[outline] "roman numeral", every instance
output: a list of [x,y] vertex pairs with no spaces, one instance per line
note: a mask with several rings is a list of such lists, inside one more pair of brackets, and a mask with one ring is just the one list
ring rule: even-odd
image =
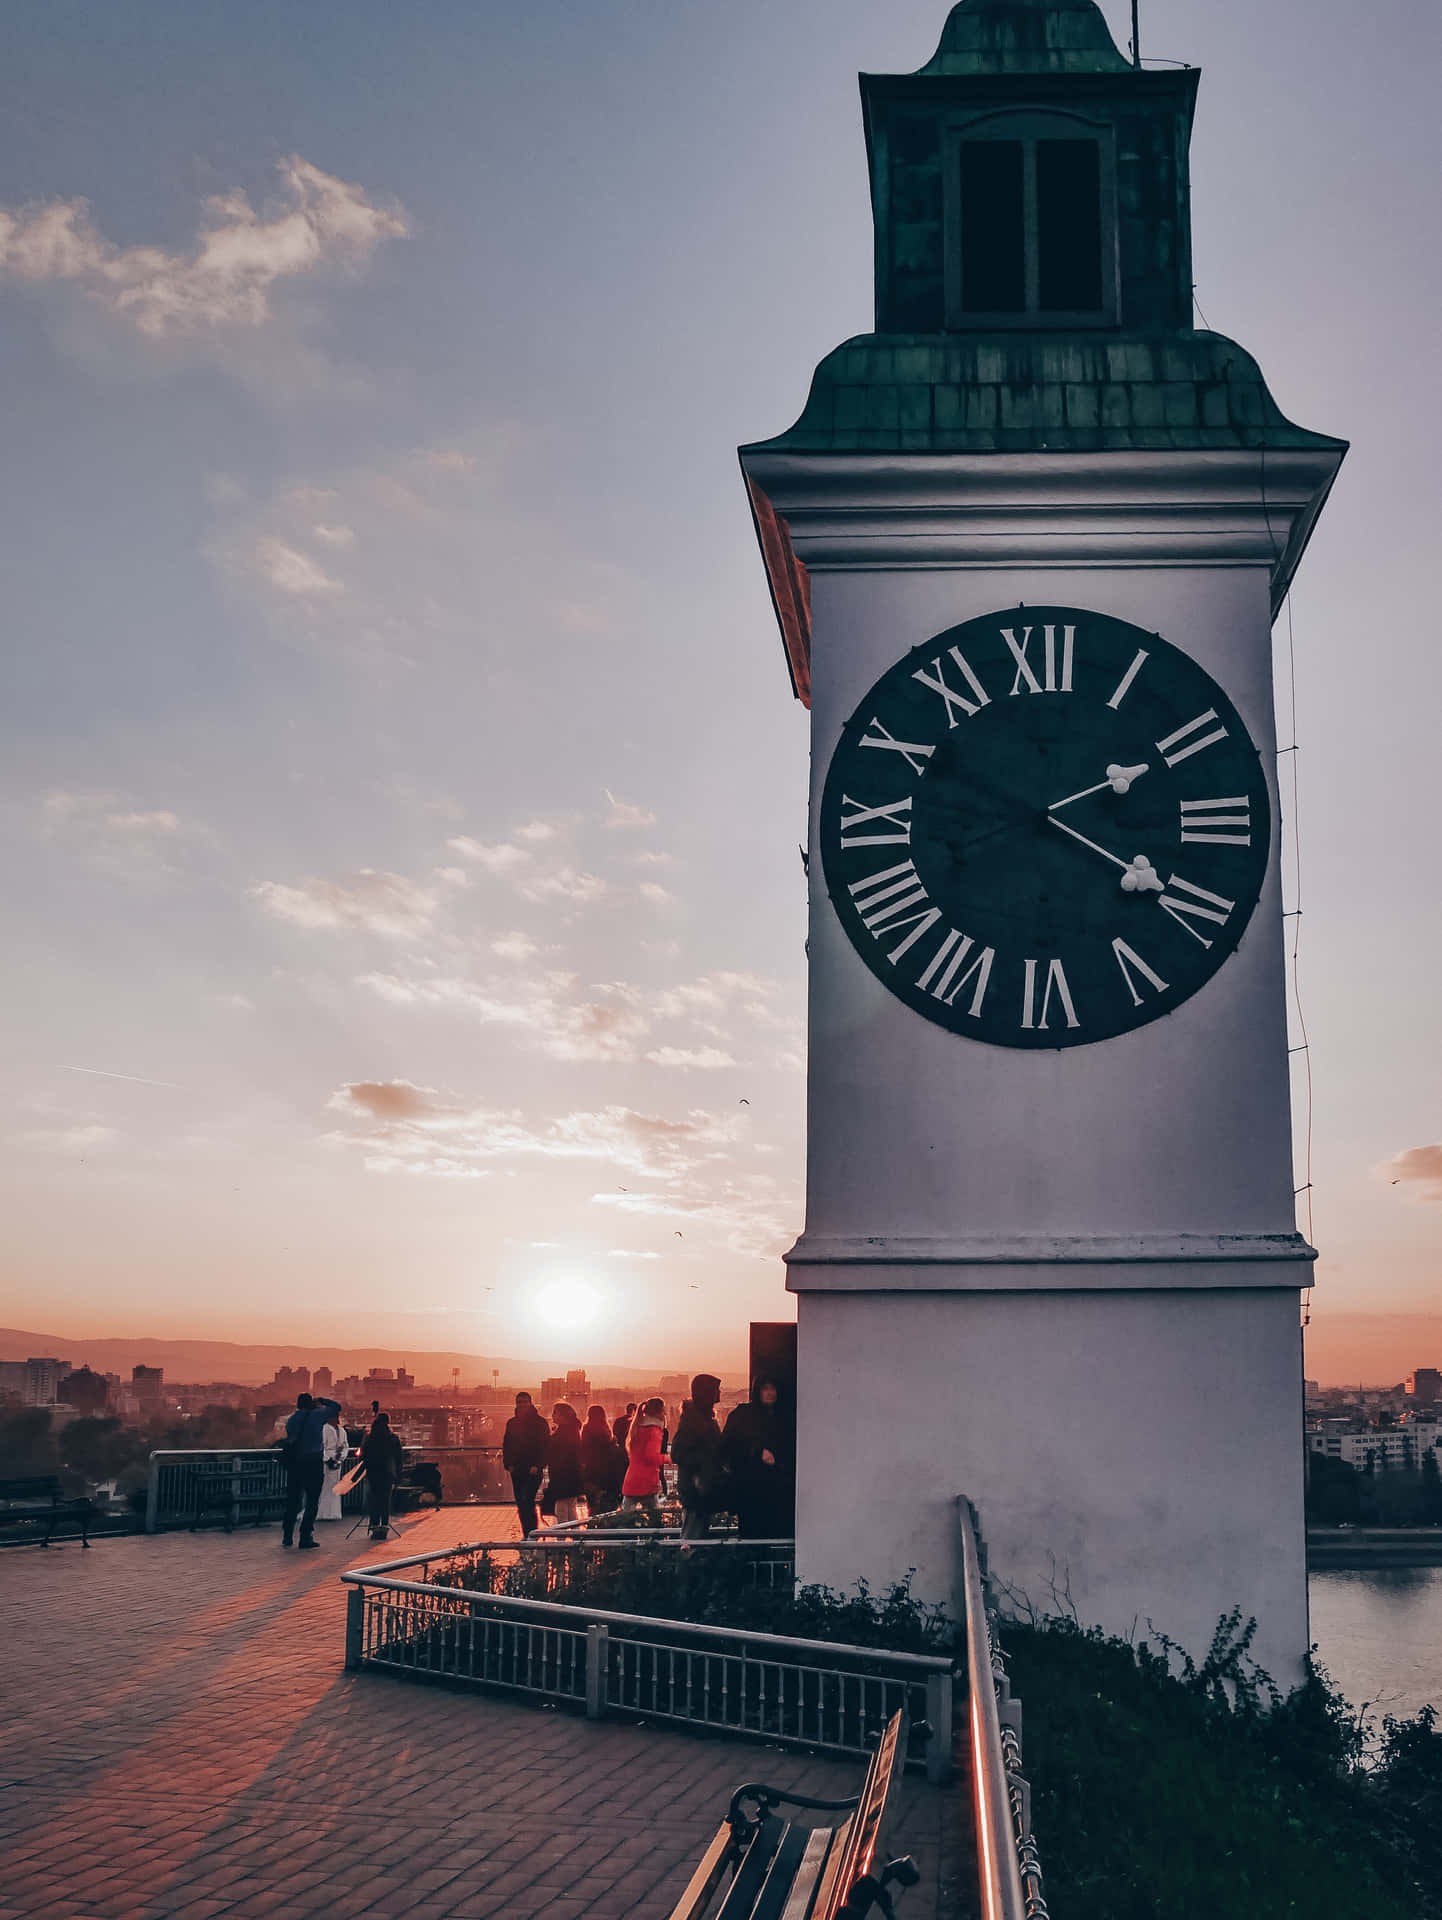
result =
[[949,1007],[972,980],[976,982],[968,1012],[970,1017],[979,1018],[996,951],[990,946],[978,950],[970,965],[965,965],[968,954],[974,946],[974,939],[953,929],[948,931],[936,953],[918,979],[918,986]]
[[889,938],[907,926],[912,930],[885,956],[893,964],[942,918],[940,911],[929,905],[929,898],[912,862],[908,860],[850,885],[849,891],[865,926],[877,939]]
[[[842,849],[873,845],[910,844],[912,823],[909,817],[913,799],[909,795],[895,802],[869,807],[843,794],[841,807],[853,809],[850,813],[843,811],[840,822],[840,845]],[[871,822],[883,823],[892,830],[857,833],[856,828]]]
[[969,718],[990,702],[990,698],[967,661],[958,648],[954,646],[949,649],[950,655],[976,698],[973,702],[947,684],[939,655],[932,663],[932,673],[917,669],[912,678],[941,696],[945,703],[949,730],[957,726],[956,713],[958,709]]
[[1001,633],[1016,664],[1017,670],[1010,693],[1013,697],[1020,692],[1024,683],[1029,693],[1073,691],[1075,625],[1063,626],[1059,676],[1055,624],[1045,624],[1042,629],[1043,643],[1043,680],[1039,680],[1028,658],[1028,651],[1034,629],[1026,626],[1018,643],[1014,629],[1001,629]]
[[1250,800],[1247,796],[1180,801],[1180,843],[1206,843],[1251,846]]
[[918,775],[926,771],[926,762],[934,751],[934,745],[898,741],[879,720],[874,717],[868,724],[869,731],[861,737],[859,746],[899,752]]
[[1208,949],[1214,942],[1190,923],[1194,920],[1203,920],[1221,926],[1225,925],[1236,903],[1184,880],[1174,872],[1167,881],[1167,890],[1158,895],[1157,902],[1175,922]]
[[1200,731],[1219,720],[1215,710],[1209,709],[1155,744],[1169,768],[1227,737],[1227,728],[1219,722],[1211,732]]
[[1119,710],[1120,706],[1130,689],[1141,667],[1150,654],[1146,650],[1139,649],[1106,705],[1114,710]]
[[1112,949],[1135,1007],[1142,1004],[1142,996],[1138,990],[1132,972],[1132,967],[1158,994],[1167,991],[1168,985],[1125,941],[1118,937],[1111,940]]
[[1075,1029],[1080,1025],[1076,1015],[1074,1005],[1061,960],[1052,958],[1046,964],[1039,1019],[1036,1016],[1036,978],[1039,960],[1027,957],[1024,961],[1024,985],[1022,1029],[1047,1030],[1051,997],[1054,987],[1068,1028]]

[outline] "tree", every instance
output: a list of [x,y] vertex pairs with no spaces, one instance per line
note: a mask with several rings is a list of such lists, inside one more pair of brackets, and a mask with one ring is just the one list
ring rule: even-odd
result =
[[1420,1475],[1421,1487],[1422,1524],[1442,1524],[1442,1472],[1439,1468],[1437,1448],[1429,1446],[1423,1451]]
[[28,1408],[0,1412],[0,1477],[20,1478],[55,1474],[59,1465],[49,1408]]
[[59,1454],[63,1465],[77,1473],[90,1485],[117,1478],[145,1458],[147,1448],[143,1437],[114,1417],[81,1417],[71,1422],[59,1435]]

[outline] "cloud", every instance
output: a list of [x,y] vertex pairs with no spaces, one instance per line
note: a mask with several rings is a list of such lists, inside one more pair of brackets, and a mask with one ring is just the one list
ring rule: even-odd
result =
[[82,1154],[111,1145],[118,1137],[116,1130],[103,1125],[73,1125],[67,1128],[37,1130],[14,1136],[17,1144],[41,1151],[65,1155]]
[[126,833],[146,832],[171,833],[178,831],[180,824],[178,816],[171,810],[156,810],[107,814],[105,823],[109,828]]
[[765,1175],[750,1175],[739,1178],[721,1177],[708,1187],[704,1168],[702,1178],[691,1180],[682,1192],[669,1187],[660,1191],[593,1193],[591,1202],[630,1215],[684,1221],[692,1229],[706,1229],[709,1237],[720,1239],[736,1253],[750,1257],[774,1260],[794,1237],[796,1205],[789,1203],[776,1181]]
[[446,844],[453,851],[485,868],[489,872],[500,875],[512,872],[530,861],[531,855],[524,849],[509,843],[486,844],[467,836],[457,836],[448,840]]
[[499,957],[520,963],[528,959],[539,950],[536,942],[523,932],[513,931],[490,942],[491,951]]
[[642,898],[652,904],[664,904],[672,900],[674,896],[667,888],[655,882],[642,882],[637,890]]
[[279,591],[299,598],[330,595],[343,591],[341,582],[329,575],[309,556],[272,536],[261,541],[256,550],[256,563],[264,578]]
[[517,838],[533,842],[546,842],[556,837],[558,830],[555,825],[541,820],[532,820],[515,829]]
[[99,233],[84,199],[60,200],[0,211],[0,275],[31,283],[73,283],[101,307],[128,320],[143,334],[155,338],[227,327],[261,327],[270,316],[270,291],[276,282],[332,265],[358,270],[382,241],[408,233],[404,212],[372,203],[362,188],[329,175],[297,155],[279,162],[280,187],[273,204],[260,214],[239,190],[213,197],[206,202],[208,219],[188,254],[149,245],[120,247]]
[[634,1260],[657,1260],[661,1257],[658,1252],[614,1247],[607,1250],[607,1257]]
[[353,528],[347,525],[330,525],[323,523],[316,523],[312,529],[313,535],[325,544],[342,549],[348,549],[354,546],[356,537]]
[[346,1083],[331,1096],[327,1107],[352,1123],[346,1130],[325,1136],[331,1144],[360,1149],[371,1171],[476,1176],[492,1161],[529,1158],[605,1162],[634,1175],[671,1183],[689,1176],[728,1143],[734,1126],[699,1110],[675,1118],[648,1114],[619,1105],[571,1113],[537,1124],[528,1124],[519,1111],[466,1106],[408,1081]]
[[252,897],[273,917],[310,930],[356,928],[398,939],[414,939],[429,930],[437,905],[437,894],[399,875],[371,869],[364,869],[338,880],[308,878],[298,887],[268,881],[251,888]]
[[612,829],[632,829],[649,827],[656,824],[657,816],[647,809],[621,800],[608,789],[603,789],[610,808],[605,824]]
[[714,1069],[735,1067],[739,1063],[729,1054],[712,1046],[689,1049],[665,1046],[647,1052],[644,1057],[651,1063],[668,1068],[689,1069]]
[[577,905],[589,904],[608,892],[606,882],[597,875],[564,866],[549,873],[524,878],[518,882],[520,892],[528,900],[538,903],[554,900],[560,900]]
[[1442,1201],[1442,1144],[1431,1144],[1406,1150],[1379,1168],[1379,1174],[1391,1184],[1404,1184],[1416,1188],[1412,1197],[1425,1202]]
[[357,982],[396,1005],[452,1009],[484,1025],[506,1027],[553,1058],[567,1061],[626,1062],[636,1059],[638,1044],[650,1029],[635,990],[616,982],[591,988],[594,998],[575,998],[577,983],[573,974],[551,973],[534,978],[477,981],[456,977],[403,978],[394,974],[369,973]]
[[674,864],[674,856],[665,852],[653,850],[643,850],[630,855],[632,864],[647,866],[669,866]]

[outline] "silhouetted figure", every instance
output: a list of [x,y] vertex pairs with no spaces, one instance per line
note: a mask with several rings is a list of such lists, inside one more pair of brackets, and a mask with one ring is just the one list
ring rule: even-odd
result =
[[629,1430],[637,1410],[636,1403],[628,1403],[625,1413],[617,1417],[612,1426],[612,1432],[617,1445],[624,1450],[627,1444]]
[[684,1511],[682,1537],[689,1540],[705,1536],[713,1513],[727,1505],[722,1464],[722,1435],[714,1412],[720,1396],[720,1380],[715,1376],[700,1373],[691,1380],[691,1397],[684,1402],[670,1454],[678,1473],[678,1489]]
[[510,1476],[523,1537],[533,1533],[538,1523],[536,1500],[549,1451],[550,1432],[544,1419],[536,1410],[529,1393],[523,1391],[516,1394],[515,1413],[505,1426],[502,1449],[502,1467]]
[[317,1401],[304,1391],[297,1396],[296,1411],[287,1419],[282,1447],[286,1476],[282,1546],[292,1547],[296,1520],[300,1516],[300,1548],[315,1548],[314,1529],[324,1478],[324,1438],[326,1426],[339,1420],[340,1404],[328,1399]]
[[658,1396],[644,1402],[630,1429],[628,1440],[628,1466],[623,1482],[622,1512],[628,1512],[643,1508],[653,1514],[657,1514],[661,1480],[662,1447],[664,1426],[664,1403]]
[[391,1430],[387,1413],[377,1412],[360,1450],[365,1472],[370,1539],[377,1540],[387,1538],[392,1497],[404,1463],[404,1455],[400,1440]]
[[776,1380],[759,1375],[753,1384],[749,1403],[732,1410],[723,1432],[721,1454],[741,1537],[757,1539],[786,1539],[794,1534],[794,1422],[782,1400]]
[[589,1510],[593,1515],[612,1512],[620,1505],[626,1458],[624,1450],[614,1438],[603,1407],[594,1403],[589,1408],[581,1436],[581,1461],[582,1477]]
[[554,1404],[547,1462],[548,1470],[547,1489],[542,1511],[565,1523],[580,1518],[579,1507],[585,1495],[581,1456],[581,1424],[578,1416],[568,1402]]

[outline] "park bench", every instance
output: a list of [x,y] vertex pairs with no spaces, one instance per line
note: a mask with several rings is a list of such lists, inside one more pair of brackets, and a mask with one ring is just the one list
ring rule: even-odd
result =
[[190,1531],[195,1532],[208,1513],[222,1511],[226,1533],[231,1532],[236,1519],[249,1517],[257,1527],[276,1515],[283,1503],[283,1492],[277,1489],[272,1478],[272,1463],[268,1455],[246,1457],[238,1454],[231,1462],[207,1461],[190,1466],[189,1476],[192,1504]]
[[[732,1797],[728,1814],[707,1848],[670,1920],[704,1920],[715,1902],[714,1920],[861,1920],[876,1906],[887,1920],[894,1920],[891,1888],[914,1885],[921,1876],[909,1856],[890,1862],[878,1875],[871,1872],[892,1777],[904,1754],[903,1717],[898,1711],[888,1722],[856,1796],[838,1802],[787,1794],[761,1784],[742,1785]],[[776,1811],[783,1806],[847,1816],[835,1825],[801,1825]],[[729,1869],[731,1879],[717,1898]]]
[[0,1526],[16,1526],[28,1523],[44,1523],[46,1531],[41,1545],[49,1547],[57,1523],[63,1519],[79,1520],[82,1547],[89,1549],[88,1525],[96,1510],[90,1496],[65,1496],[59,1477],[54,1476],[32,1476],[0,1479]]

